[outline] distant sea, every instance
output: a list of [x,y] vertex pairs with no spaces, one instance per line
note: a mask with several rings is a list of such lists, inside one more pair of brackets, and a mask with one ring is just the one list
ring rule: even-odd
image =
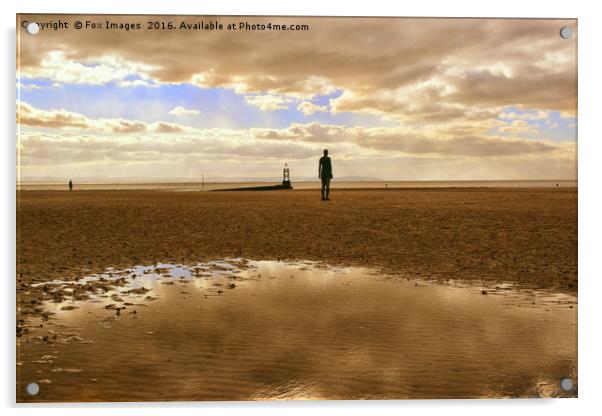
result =
[[[490,188],[530,188],[577,187],[577,180],[512,180],[500,181],[496,180],[486,181],[339,181],[333,180],[330,188],[339,189],[345,188],[354,189],[369,188],[373,189],[394,188],[477,188],[481,187]],[[279,182],[207,182],[203,184],[199,182],[159,182],[153,183],[149,182],[127,183],[123,182],[115,183],[80,183],[74,181],[75,190],[153,190],[176,191],[206,191],[279,184]],[[22,182],[17,184],[17,190],[68,190],[67,183],[47,182]],[[320,189],[320,181],[307,181],[305,182],[292,182],[293,189]]]

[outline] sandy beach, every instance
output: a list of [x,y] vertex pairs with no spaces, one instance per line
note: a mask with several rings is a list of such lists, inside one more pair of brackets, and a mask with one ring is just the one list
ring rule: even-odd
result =
[[[23,191],[18,194],[17,219],[17,289],[29,283],[80,277],[83,272],[98,272],[109,266],[123,267],[159,261],[184,262],[210,260],[228,257],[243,257],[253,259],[297,259],[321,261],[333,264],[370,266],[409,276],[428,276],[434,279],[487,280],[497,282],[518,282],[526,286],[572,292],[577,291],[577,189],[414,189],[410,190],[338,190],[329,203],[320,202],[317,191],[248,192],[206,193],[138,191],[35,192]],[[27,303],[35,294],[21,295],[20,302]]]
[[[558,391],[557,379],[568,376],[576,381],[577,189],[468,189],[336,190],[330,202],[321,202],[317,191],[231,192],[102,191],[23,191],[18,194],[17,313],[19,401],[347,399],[522,397],[573,397],[577,391]],[[137,382],[140,373],[161,381],[124,393],[123,387]],[[34,379],[43,389],[37,396],[24,395],[26,384]],[[466,381],[464,385],[449,384],[457,376]],[[192,382],[182,387],[181,377]]]

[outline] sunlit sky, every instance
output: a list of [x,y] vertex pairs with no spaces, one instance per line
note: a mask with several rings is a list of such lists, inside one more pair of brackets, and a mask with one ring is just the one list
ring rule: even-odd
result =
[[[560,26],[577,27],[574,20],[494,20],[359,18],[216,18],[224,22],[308,24],[309,31],[273,32],[146,30],[146,17],[111,17],[112,21],[142,22],[142,31],[43,30],[34,36],[18,31],[17,105],[19,170],[21,180],[77,178],[82,180],[195,179],[259,178],[277,179],[285,162],[290,166],[292,180],[317,177],[317,162],[324,148],[330,149],[335,179],[432,180],[541,179],[576,179],[576,36],[566,41],[559,36]],[[42,22],[52,21],[107,20],[103,17],[55,16],[22,16],[23,20]],[[204,18],[172,17],[168,20],[198,22]]]

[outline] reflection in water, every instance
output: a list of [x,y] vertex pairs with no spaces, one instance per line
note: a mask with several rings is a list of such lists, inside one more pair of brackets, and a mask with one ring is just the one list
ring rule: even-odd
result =
[[[44,305],[53,314],[46,320],[30,318],[31,330],[18,339],[18,401],[108,401],[308,399],[370,399],[576,396],[576,390],[562,393],[558,384],[564,376],[576,380],[576,299],[567,295],[519,290],[509,286],[483,287],[433,283],[380,275],[373,270],[354,268],[332,268],[309,262],[288,263],[237,259],[189,266],[159,264],[89,276],[76,283],[55,281],[45,284],[57,301]],[[31,381],[41,385],[38,396],[27,397],[24,388]]]

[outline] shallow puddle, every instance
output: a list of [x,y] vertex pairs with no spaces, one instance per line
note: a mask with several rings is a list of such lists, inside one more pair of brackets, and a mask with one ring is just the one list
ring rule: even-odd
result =
[[[559,387],[561,378],[577,379],[577,332],[576,299],[568,295],[524,290],[507,285],[488,287],[450,282],[442,284],[383,275],[374,270],[359,268],[333,268],[310,262],[293,263],[233,259],[189,266],[158,264],[89,276],[75,283],[57,281],[44,284],[44,290],[56,299],[45,303],[46,317],[26,319],[28,330],[17,339],[18,401],[141,401],[192,400],[472,398],[487,397],[575,397],[577,388],[565,393]],[[24,389],[33,381],[41,387],[38,395],[28,396]]]

